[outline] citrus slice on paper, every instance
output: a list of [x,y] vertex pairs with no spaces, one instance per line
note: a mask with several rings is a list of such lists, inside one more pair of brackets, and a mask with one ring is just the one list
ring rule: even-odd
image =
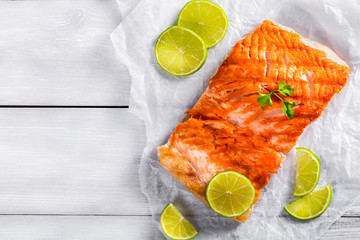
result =
[[226,171],[216,174],[209,182],[206,191],[206,197],[209,205],[212,210],[217,213],[223,216],[228,217],[236,217],[241,215],[245,213],[253,204],[255,197],[255,190],[252,183],[248,178],[241,174],[237,172],[233,171]]
[[172,26],[164,31],[159,37],[156,43],[155,48],[155,53],[156,59],[159,65],[167,72],[173,75],[179,76],[183,76],[188,75],[197,71],[204,63],[207,57],[207,49],[205,44],[201,37],[192,31],[183,27],[177,26]]
[[304,220],[315,218],[319,216],[325,212],[329,205],[331,201],[332,197],[332,191],[330,183],[329,185],[323,187],[318,190],[311,193],[287,205],[284,209],[293,217],[297,219]]
[[164,209],[160,217],[160,223],[164,233],[168,237],[172,239],[181,240],[187,240],[195,238],[198,234],[196,230],[182,215],[171,202]]
[[308,149],[304,148],[296,148],[297,166],[296,180],[295,185],[295,189],[293,195],[296,196],[303,196],[312,192],[315,188],[319,180],[320,174],[320,162],[317,156],[312,152]]
[[194,0],[187,3],[179,13],[177,25],[185,27],[192,30],[198,34],[202,38],[206,44],[207,48],[213,47],[223,39],[226,33],[228,26],[228,20],[225,11],[221,7],[216,4],[209,1],[203,0]]

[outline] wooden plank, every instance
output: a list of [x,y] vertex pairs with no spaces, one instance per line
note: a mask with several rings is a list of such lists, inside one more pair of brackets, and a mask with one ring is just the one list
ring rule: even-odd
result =
[[[61,240],[65,239],[70,240],[85,239],[89,240],[108,239],[161,239],[161,235],[151,222],[151,216],[0,216],[0,239],[19,239],[36,240],[40,239],[53,240]],[[327,231],[321,239],[323,240],[348,239],[358,239],[360,232],[360,218],[341,218]]]
[[344,216],[355,217],[359,217],[360,219],[360,202],[358,202],[354,204],[355,205],[351,207],[344,215]]
[[0,50],[1,54],[0,67],[1,82],[0,89],[0,105],[64,105],[103,106],[110,105],[119,106],[128,104],[130,81],[127,69],[117,61],[112,43],[109,35],[121,21],[121,17],[118,6],[115,0],[84,0],[80,1],[0,1]]
[[140,190],[138,176],[138,167],[142,151],[145,146],[145,131],[142,121],[124,109],[95,109],[77,108],[73,109],[53,108],[0,108],[0,154],[1,158],[0,179],[0,214],[104,214],[137,215],[149,214],[147,202]]
[[[138,174],[138,167],[142,151],[145,146],[145,129],[141,120],[124,109],[116,108],[103,109],[69,108],[0,108],[0,153],[1,159],[0,178],[0,214],[107,214],[130,215],[146,215],[150,214],[146,200],[140,190]],[[359,204],[346,215],[359,216]]]
[[0,239],[18,239],[37,240],[41,239],[52,240],[77,240],[84,239],[88,240],[127,239],[131,240],[134,239],[153,239],[151,237],[155,229],[152,226],[150,217],[99,217],[89,217],[45,216],[0,216]]
[[326,232],[322,238],[323,239],[336,240],[340,239],[344,240],[353,239],[359,239],[360,233],[360,218],[348,217],[342,217],[332,225],[330,229]]

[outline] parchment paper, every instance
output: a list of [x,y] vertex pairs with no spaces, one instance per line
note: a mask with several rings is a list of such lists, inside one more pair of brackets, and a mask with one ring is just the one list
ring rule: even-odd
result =
[[116,0],[117,4],[118,4],[120,13],[123,20],[129,13],[130,13],[141,0]]
[[[221,43],[209,50],[207,61],[200,71],[187,77],[174,77],[164,72],[157,64],[154,54],[154,46],[158,36],[164,30],[175,23],[180,10],[187,0],[142,0],[112,34],[112,39],[120,60],[128,67],[132,78],[130,110],[145,121],[147,134],[147,146],[143,154],[140,167],[140,178],[142,190],[148,198],[155,228],[160,229],[148,239],[164,239],[159,222],[159,215],[166,204],[171,201],[180,209],[195,226],[201,234],[195,239],[315,239],[320,237],[360,196],[360,83],[360,21],[358,16],[360,11],[359,1],[324,1],[296,0],[292,1],[266,0],[221,0],[213,1],[223,7],[229,19],[228,33]],[[330,47],[349,64],[352,70],[347,84],[340,94],[335,96],[319,120],[309,126],[301,137],[297,145],[311,149],[319,156],[321,163],[321,175],[318,188],[330,183],[333,188],[333,197],[330,207],[321,217],[308,221],[297,221],[288,216],[283,207],[294,200],[292,196],[294,185],[296,160],[293,151],[288,154],[278,174],[272,176],[255,206],[252,214],[246,223],[242,224],[215,214],[204,204],[194,196],[159,166],[155,146],[164,144],[178,123],[185,118],[184,112],[193,105],[207,87],[208,81],[235,43],[250,32],[265,19],[272,20],[292,28],[300,34]]]

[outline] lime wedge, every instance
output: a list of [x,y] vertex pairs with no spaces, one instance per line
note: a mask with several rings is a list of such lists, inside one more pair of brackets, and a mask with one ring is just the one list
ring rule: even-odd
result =
[[205,44],[203,40],[197,34],[190,30],[182,27],[176,26],[172,26],[163,32],[159,37],[155,46],[155,51],[156,59],[158,63],[164,70],[173,75],[179,76],[183,76],[188,75],[197,71],[204,63],[207,57],[207,49]]
[[224,11],[221,7],[216,4],[209,1],[203,0],[194,0],[187,3],[179,13],[177,25],[185,27],[190,29],[197,33],[204,41],[208,48],[213,47],[223,39],[226,33],[228,26],[228,20],[226,15]]
[[196,230],[182,215],[171,202],[164,209],[162,212],[160,219],[160,223],[164,233],[168,237],[172,239],[181,240],[186,240],[195,238],[198,234]]
[[305,196],[286,206],[285,209],[291,216],[297,219],[304,220],[315,218],[323,214],[328,207],[331,201],[332,197],[332,190],[330,184],[326,186]]
[[296,151],[296,156],[298,161],[297,164],[297,170],[295,188],[293,195],[296,196],[303,196],[312,192],[315,188],[318,182],[320,175],[320,162],[318,158],[314,153],[309,150],[305,148],[296,148],[297,152]]
[[255,196],[255,190],[253,186],[251,181],[246,177],[238,172],[232,171],[226,171],[216,174],[209,182],[206,191],[206,197],[209,205],[212,210],[217,213],[223,216],[228,217],[236,217],[241,215],[245,213],[253,204]]

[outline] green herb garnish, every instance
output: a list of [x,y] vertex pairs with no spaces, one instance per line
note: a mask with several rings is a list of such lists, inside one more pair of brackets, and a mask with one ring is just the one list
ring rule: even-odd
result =
[[284,82],[280,81],[279,88],[278,90],[272,91],[271,90],[269,94],[265,94],[259,93],[259,98],[258,96],[257,101],[263,110],[265,110],[264,109],[267,103],[270,106],[274,105],[273,104],[271,97],[273,94],[282,101],[283,105],[283,108],[284,116],[286,116],[290,119],[293,119],[294,114],[294,110],[291,108],[296,105],[295,102],[291,102],[285,101],[276,93],[280,93],[285,96],[290,96],[293,92],[294,94],[294,89],[292,89],[290,85],[288,85]]

